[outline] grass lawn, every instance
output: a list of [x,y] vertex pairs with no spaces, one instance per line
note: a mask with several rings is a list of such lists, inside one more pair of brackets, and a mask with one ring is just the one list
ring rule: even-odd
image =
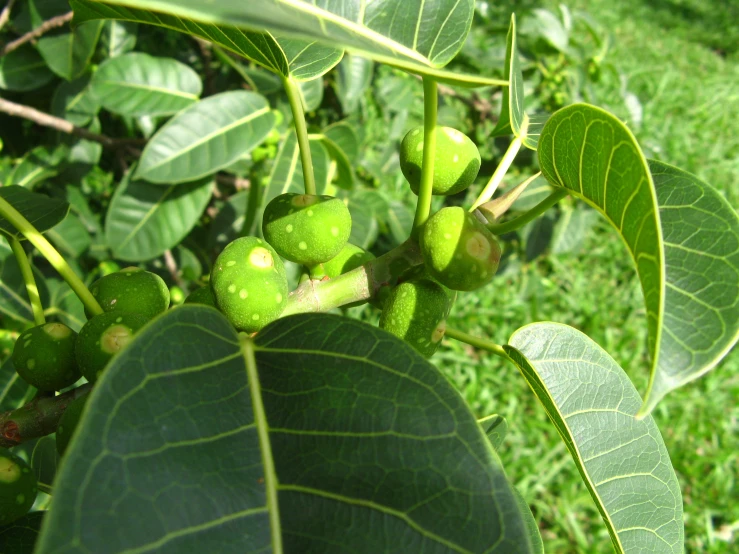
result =
[[[612,31],[616,43],[611,56],[628,77],[628,88],[638,95],[644,110],[642,125],[634,130],[648,155],[690,170],[723,191],[734,207],[739,203],[739,25],[739,2],[694,0],[571,0],[570,9],[584,9]],[[491,286],[476,293],[461,295],[448,325],[504,343],[522,324],[539,320],[561,321],[583,330],[614,356],[643,394],[647,381],[646,326],[641,293],[630,259],[614,231],[604,222],[586,241],[579,255],[541,260],[509,275],[499,275]],[[515,368],[465,345],[450,341],[434,360],[458,386],[479,416],[498,413],[507,417],[510,428],[501,455],[509,473],[531,505],[541,526],[547,552],[612,552],[610,538],[570,456],[541,407]],[[689,553],[739,552],[739,351],[733,352],[710,374],[667,397],[654,413],[680,479],[685,505],[686,542]],[[542,4],[556,10],[556,1]]]

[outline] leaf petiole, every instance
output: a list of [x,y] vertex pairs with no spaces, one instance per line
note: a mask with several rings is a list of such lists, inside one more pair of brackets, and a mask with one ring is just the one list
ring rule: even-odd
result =
[[293,116],[295,128],[299,145],[304,179],[305,193],[309,195],[316,195],[316,190],[315,177],[314,177],[310,147],[309,139],[301,94],[297,82],[291,77],[283,77],[282,80],[289,102]]
[[558,188],[543,200],[522,215],[518,217],[501,224],[490,224],[486,226],[493,234],[498,235],[509,233],[522,227],[540,216],[569,194],[565,188]]
[[424,97],[424,123],[423,162],[416,210],[411,233],[411,237],[417,237],[421,228],[429,218],[431,206],[435,156],[436,148],[436,137],[435,130],[437,123],[438,93],[436,81],[428,77],[423,77]]
[[35,324],[42,325],[46,322],[43,307],[31,266],[28,259],[27,255],[20,242],[16,237],[7,237],[20,269],[25,285],[32,310]]
[[96,315],[104,313],[99,304],[82,281],[74,272],[67,262],[43,235],[20,213],[9,203],[4,199],[0,197],[0,216],[5,218],[43,255],[69,285],[91,314]]
[[522,145],[525,135],[517,137],[511,142],[500,163],[493,174],[490,180],[480,194],[478,198],[469,210],[471,213],[480,206],[491,199],[510,167]]
[[480,349],[487,351],[497,356],[509,361],[513,361],[502,346],[488,340],[480,338],[474,336],[458,330],[447,328],[444,336],[446,336]]

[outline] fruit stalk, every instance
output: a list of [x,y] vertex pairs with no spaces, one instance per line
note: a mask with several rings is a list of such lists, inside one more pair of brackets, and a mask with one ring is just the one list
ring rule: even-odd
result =
[[60,419],[69,404],[74,400],[85,394],[91,389],[91,385],[86,384],[58,396],[38,396],[22,407],[0,414],[0,447],[9,448],[30,440],[51,434],[56,431]]
[[92,315],[97,315],[103,313],[102,308],[81,280],[55,248],[51,244],[26,218],[4,199],[0,197],[0,216],[5,218],[43,255],[69,285]]
[[478,198],[469,211],[472,212],[480,206],[491,199],[513,162],[523,143],[523,137],[516,137],[510,144],[500,163],[494,172],[490,180],[480,194]]
[[300,91],[297,82],[290,77],[283,77],[283,84],[288,97],[289,102],[293,116],[299,147],[304,178],[305,194],[312,195],[316,195],[316,187],[311,155],[310,146],[302,100]]
[[32,310],[35,324],[40,326],[46,322],[43,307],[31,266],[25,251],[17,238],[13,237],[7,237],[18,264],[24,281]]
[[557,203],[567,195],[567,190],[563,188],[559,188],[553,192],[543,200],[532,208],[520,216],[504,223],[498,224],[490,224],[486,226],[493,234],[500,235],[511,232],[520,228],[537,218]]
[[428,77],[423,77],[424,99],[424,129],[423,162],[417,204],[411,235],[416,238],[421,228],[429,218],[431,206],[436,145],[436,137],[435,130],[437,123],[438,93],[436,81]]
[[447,328],[445,334],[446,337],[452,338],[470,345],[476,348],[482,349],[506,360],[512,361],[508,354],[505,351],[502,346],[487,340],[473,336],[458,330]]
[[300,313],[325,311],[358,301],[367,300],[374,296],[381,286],[392,282],[406,269],[422,263],[420,249],[415,241],[410,240],[380,257],[370,261],[359,267],[335,278],[323,281],[308,280],[304,282],[289,295],[287,305],[280,317]]

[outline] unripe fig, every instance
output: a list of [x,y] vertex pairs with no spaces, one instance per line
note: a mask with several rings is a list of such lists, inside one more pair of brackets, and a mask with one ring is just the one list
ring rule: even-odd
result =
[[379,324],[380,328],[386,330],[404,340],[426,358],[432,356],[438,347],[446,330],[446,319],[448,315],[451,303],[447,294],[439,284],[429,280],[423,279],[416,281],[409,281],[396,286],[385,301]]
[[341,199],[333,197],[287,193],[276,197],[267,206],[264,211],[262,229],[265,239],[279,255],[293,262],[308,266],[313,266],[330,260],[338,254],[347,242],[351,232],[351,217],[348,209]]
[[184,303],[188,303],[205,304],[217,308],[216,302],[210,284],[205,286],[201,287],[194,290],[189,294]]
[[93,283],[90,290],[105,312],[132,313],[138,313],[150,320],[168,309],[170,302],[170,292],[163,279],[154,273],[135,267],[128,267],[117,272],[102,277]]
[[334,278],[352,270],[375,258],[373,254],[360,247],[347,243],[337,255],[328,261],[321,264],[324,274],[330,278]]
[[478,289],[489,282],[497,270],[501,255],[501,249],[497,241],[490,231],[471,214],[460,207],[445,207],[435,214],[425,223],[420,236],[420,246],[425,265],[431,276],[450,289],[461,291],[470,291]]
[[[436,195],[451,195],[465,190],[475,179],[480,168],[481,160],[479,152],[475,144],[464,133],[449,127],[436,126],[435,130],[436,140],[432,193]],[[402,172],[409,183],[412,191],[418,195],[423,163],[424,131],[423,127],[417,127],[407,133],[401,143],[400,150],[400,164]]]
[[5,448],[0,448],[0,526],[7,525],[28,513],[35,501],[38,490],[36,476],[25,461]]
[[143,315],[136,313],[122,313],[115,311],[101,314],[93,317],[82,328],[76,341],[75,352],[77,363],[83,375],[91,382],[95,382],[113,356],[125,348],[138,330],[142,328],[149,320]]
[[236,329],[247,332],[255,332],[279,317],[286,305],[288,292],[288,283],[284,264],[272,247],[262,240],[255,237],[244,237],[235,240],[226,246],[216,260],[211,273],[211,287],[218,307]]
[[47,391],[61,390],[75,383],[81,376],[75,357],[75,343],[78,335],[63,323],[47,323],[32,328],[22,333],[15,344],[12,356],[13,365],[18,373],[26,382],[40,390]]
[[69,442],[78,424],[85,406],[90,395],[89,393],[77,398],[70,402],[61,417],[55,434],[56,440],[56,450],[61,457],[65,452]]

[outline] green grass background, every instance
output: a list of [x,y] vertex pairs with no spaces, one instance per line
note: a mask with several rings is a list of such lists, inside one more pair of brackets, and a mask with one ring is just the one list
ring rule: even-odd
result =
[[[647,154],[691,171],[721,190],[736,208],[739,194],[739,1],[729,0],[569,0],[570,9],[583,9],[611,30],[616,43],[610,56],[628,78],[628,88],[638,96],[644,109],[642,125],[634,131]],[[616,233],[603,222],[587,239],[579,255],[544,258],[524,268],[523,272],[499,275],[491,286],[476,293],[461,295],[448,325],[505,343],[515,329],[530,321],[551,320],[579,327],[613,355],[643,394],[647,382],[646,325],[641,293],[631,262]],[[447,346],[434,360],[460,389],[479,417],[497,412],[507,418],[510,428],[501,455],[510,475],[532,507],[541,527],[547,553],[612,553],[611,543],[600,516],[559,436],[524,381],[513,367],[463,344],[447,341]],[[712,373],[668,396],[654,412],[683,490],[687,550],[696,553],[739,552],[739,350],[735,350]],[[554,11],[558,2],[535,2]]]

